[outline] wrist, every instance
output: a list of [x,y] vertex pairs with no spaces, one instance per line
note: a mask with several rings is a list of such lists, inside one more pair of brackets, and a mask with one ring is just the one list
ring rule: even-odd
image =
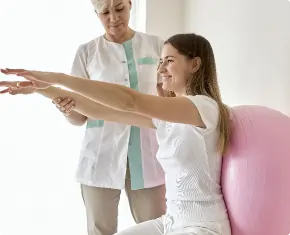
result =
[[33,88],[31,88],[31,93],[37,93],[37,90],[39,89]]
[[42,89],[32,88],[34,89],[33,92],[33,93],[42,94],[46,91],[47,91],[48,88],[44,89]]
[[63,81],[68,77],[67,74],[61,73],[57,73],[56,76],[56,83],[54,84],[59,85],[63,85]]

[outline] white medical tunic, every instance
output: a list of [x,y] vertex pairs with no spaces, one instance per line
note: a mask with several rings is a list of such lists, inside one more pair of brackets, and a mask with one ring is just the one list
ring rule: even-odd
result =
[[[164,173],[156,158],[158,147],[155,130],[151,129],[134,127],[117,123],[107,122],[103,120],[96,120],[88,119],[84,138],[80,154],[80,158],[76,176],[78,182],[82,184],[96,187],[120,189],[124,189],[128,157],[131,180],[131,187],[133,190],[154,187],[165,183]],[[164,42],[158,37],[139,32],[136,32],[132,39],[127,41],[122,44],[108,41],[102,36],[80,46],[77,51],[73,64],[71,74],[80,77],[123,85],[145,93],[157,95],[156,87],[158,78],[157,71],[158,64]]]

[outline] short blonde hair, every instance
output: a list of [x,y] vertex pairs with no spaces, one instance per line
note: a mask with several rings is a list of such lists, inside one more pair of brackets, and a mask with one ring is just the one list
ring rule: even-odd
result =
[[108,2],[111,1],[112,3],[112,0],[91,0],[92,3],[96,12],[99,13],[103,12],[104,8],[106,7]]

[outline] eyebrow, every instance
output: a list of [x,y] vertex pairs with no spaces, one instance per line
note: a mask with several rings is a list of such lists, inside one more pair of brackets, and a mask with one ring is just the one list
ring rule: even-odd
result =
[[[123,4],[123,2],[121,2],[119,3],[113,7],[117,8],[119,6]],[[103,12],[108,11],[108,7],[105,7],[103,10]]]
[[[167,56],[163,59],[168,59],[169,57],[174,58],[176,57],[169,55]],[[161,57],[160,60],[162,59]]]
[[120,3],[115,6],[115,8],[123,4],[121,1]]

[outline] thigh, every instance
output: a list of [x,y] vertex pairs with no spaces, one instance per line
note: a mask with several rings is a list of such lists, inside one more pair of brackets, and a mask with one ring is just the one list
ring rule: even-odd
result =
[[185,229],[178,231],[166,233],[168,235],[219,235],[221,234],[210,231],[205,230],[198,228],[188,228],[186,229]]
[[92,187],[84,185],[81,185],[81,189],[84,202],[86,210],[87,220],[87,227],[89,235],[110,235],[114,234],[117,230],[118,206],[120,198],[121,190],[102,188]]
[[231,231],[229,221],[227,220],[219,222],[210,222],[198,223],[194,226],[190,226],[185,228],[178,231],[173,231],[175,232],[168,233],[168,235],[231,235]]
[[186,230],[178,231],[174,232],[166,233],[166,235],[216,235],[211,233],[206,233],[206,232],[195,229],[192,229],[187,231]]
[[165,189],[165,185],[157,186],[158,187],[149,188],[138,190],[131,190],[130,179],[126,179],[126,193],[128,198],[131,211],[133,217],[136,223],[140,223],[146,221],[155,219],[160,217],[165,214],[166,210]]
[[115,234],[116,235],[163,235],[163,231],[164,231],[163,227],[163,223],[162,218],[156,218],[158,219],[146,221],[131,227],[127,229]]

